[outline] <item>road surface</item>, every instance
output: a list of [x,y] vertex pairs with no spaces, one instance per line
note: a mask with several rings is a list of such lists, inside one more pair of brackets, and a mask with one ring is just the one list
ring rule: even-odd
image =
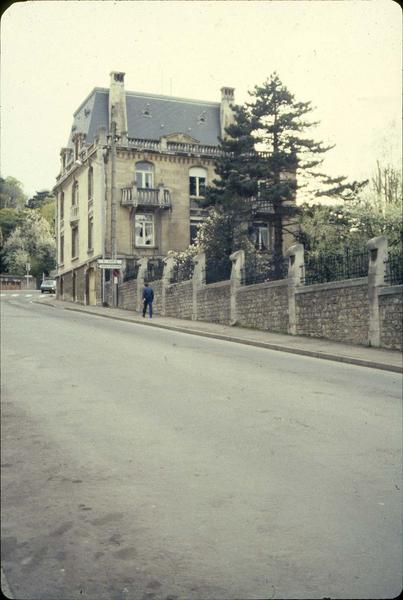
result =
[[2,564],[14,597],[42,600],[66,600],[82,598],[93,600],[173,600],[285,598],[393,598],[400,592],[402,579],[401,516],[401,378],[398,374],[300,356],[85,315],[33,303],[41,296],[6,293],[2,298]]

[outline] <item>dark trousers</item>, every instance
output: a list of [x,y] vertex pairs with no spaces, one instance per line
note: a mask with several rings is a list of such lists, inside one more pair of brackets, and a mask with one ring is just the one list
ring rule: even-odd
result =
[[147,310],[147,305],[149,309],[149,315],[151,319],[152,315],[152,301],[150,300],[144,299],[143,306],[143,316],[144,318]]

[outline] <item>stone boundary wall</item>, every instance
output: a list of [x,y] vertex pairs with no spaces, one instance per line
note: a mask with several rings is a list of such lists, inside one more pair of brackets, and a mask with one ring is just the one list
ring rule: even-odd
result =
[[231,290],[229,281],[225,281],[223,282],[215,283],[206,285],[197,292],[197,320],[229,325],[231,320],[230,309],[230,294]]
[[378,292],[380,320],[380,347],[397,350],[403,350],[402,328],[403,316],[403,285],[395,286],[380,288]]
[[239,287],[236,292],[237,318],[237,324],[242,326],[264,330],[269,330],[274,332],[287,333],[289,320],[288,311],[288,291],[287,280],[277,282],[272,282]]
[[171,284],[166,287],[165,295],[165,316],[173,317],[183,319],[192,319],[193,303],[193,285],[192,280],[187,281],[176,284]]
[[137,281],[138,280],[134,279],[120,284],[118,290],[118,307],[128,310],[137,311]]
[[297,334],[362,345],[368,345],[369,315],[368,286],[367,278],[318,284],[296,289],[296,314]]
[[[388,251],[386,238],[382,236],[368,240],[368,277],[303,286],[300,272],[304,272],[304,247],[297,243],[286,251],[288,262],[288,279],[244,286],[242,282],[245,259],[244,252],[240,250],[231,255],[232,267],[230,280],[206,285],[205,280],[206,256],[201,252],[194,259],[195,269],[191,280],[176,284],[170,284],[174,260],[170,255],[164,259],[164,272],[161,280],[150,282],[155,294],[154,307],[156,315],[246,327],[294,335],[301,335],[360,345],[402,350],[403,285],[388,286],[385,280]],[[141,293],[147,268],[148,258],[141,258],[137,279],[118,284],[119,308],[141,312],[142,307]],[[86,303],[85,282],[86,266],[73,270],[76,274],[76,303]],[[72,301],[72,271],[63,275],[64,287],[63,299]],[[110,281],[105,286],[105,300],[109,306],[113,306],[112,285]],[[96,286],[100,286],[100,277]]]
[[[150,287],[152,287],[154,294],[153,308],[153,312],[158,315],[163,315],[163,297],[162,295],[163,291],[162,284],[162,280],[157,280],[149,282]],[[141,308],[142,310],[142,305]]]

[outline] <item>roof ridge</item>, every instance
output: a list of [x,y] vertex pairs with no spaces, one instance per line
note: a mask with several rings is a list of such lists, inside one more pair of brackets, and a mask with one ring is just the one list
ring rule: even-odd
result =
[[170,101],[175,101],[188,102],[194,104],[204,104],[214,106],[220,106],[220,102],[215,102],[206,100],[186,98],[174,96],[144,92],[134,92],[127,90],[126,95],[138,96],[148,98],[153,98],[161,100]]

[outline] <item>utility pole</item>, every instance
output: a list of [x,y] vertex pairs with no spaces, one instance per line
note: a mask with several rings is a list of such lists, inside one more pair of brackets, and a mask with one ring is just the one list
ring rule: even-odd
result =
[[[116,222],[116,148],[116,122],[114,119],[114,107],[112,107],[111,116],[112,114],[111,129],[111,258],[115,260],[117,257]],[[117,280],[115,283],[116,278],[112,271],[112,302],[114,308],[117,304]]]

